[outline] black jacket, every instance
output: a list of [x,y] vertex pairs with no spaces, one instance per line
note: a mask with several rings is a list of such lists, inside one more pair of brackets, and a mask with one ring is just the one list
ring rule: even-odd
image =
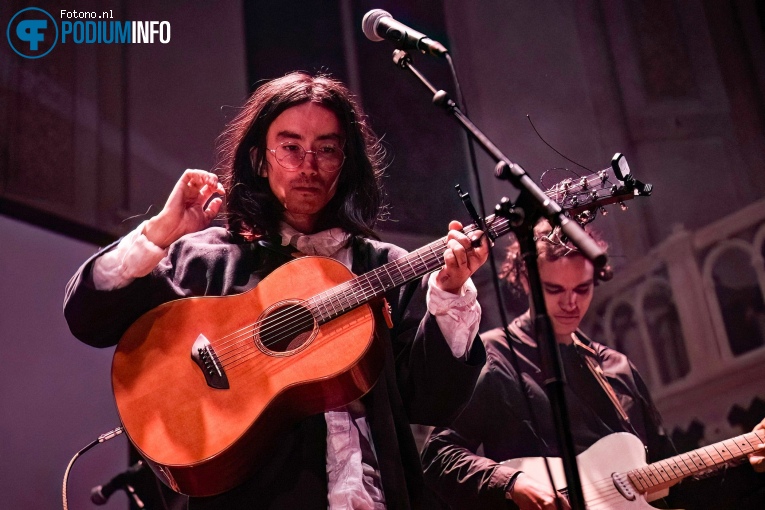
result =
[[[474,509],[509,508],[504,489],[516,471],[499,463],[506,460],[525,457],[559,457],[550,404],[545,389],[535,342],[530,335],[530,322],[528,313],[514,320],[510,326],[511,338],[509,343],[502,329],[496,329],[481,335],[487,350],[487,359],[470,403],[450,428],[435,428],[425,447],[422,457],[426,480],[453,509]],[[609,398],[597,382],[574,345],[560,345],[562,363],[567,379],[565,397],[569,408],[572,438],[578,455],[599,439],[614,432],[632,432],[647,445],[649,463],[674,454],[674,450],[661,425],[659,416],[651,400],[646,386],[635,368],[624,355],[605,346],[591,341],[578,333],[582,341],[597,353],[599,363],[630,419],[631,426],[622,422]],[[518,356],[521,378],[511,363],[511,344]],[[536,427],[523,398],[524,391],[528,394],[535,413]],[[483,455],[475,454],[480,444],[483,448]]]
[[[392,509],[420,507],[425,496],[419,459],[409,423],[447,426],[459,413],[471,394],[485,357],[482,343],[476,339],[466,361],[454,358],[434,318],[424,310],[423,282],[416,281],[388,293],[394,326],[385,342],[385,363],[382,374],[373,388],[363,399],[377,454],[387,505]],[[292,258],[279,248],[278,242],[247,242],[236,239],[222,228],[212,228],[184,237],[170,247],[169,253],[150,274],[121,289],[99,292],[92,284],[91,267],[96,255],[84,264],[67,285],[64,312],[72,333],[83,342],[100,348],[115,345],[123,333],[140,315],[165,302],[189,296],[219,296],[240,293],[251,289],[270,272]],[[326,425],[322,414],[301,421],[284,434],[272,460],[241,486],[215,498],[191,498],[190,508],[276,508],[327,509],[326,451]],[[405,251],[393,245],[356,237],[352,242],[354,273],[361,274],[404,255]]]

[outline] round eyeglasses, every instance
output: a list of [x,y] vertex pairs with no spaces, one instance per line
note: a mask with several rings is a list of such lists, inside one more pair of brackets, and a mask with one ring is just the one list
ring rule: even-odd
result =
[[275,149],[266,149],[273,154],[279,164],[287,170],[296,170],[303,162],[307,154],[313,154],[319,169],[326,172],[335,172],[340,169],[345,159],[345,155],[340,146],[332,142],[324,142],[315,150],[306,150],[299,144],[293,141],[284,141],[278,145]]

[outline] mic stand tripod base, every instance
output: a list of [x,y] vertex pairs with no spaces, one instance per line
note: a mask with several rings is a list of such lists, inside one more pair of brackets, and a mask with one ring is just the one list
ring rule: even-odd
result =
[[552,325],[547,313],[537,261],[538,254],[533,229],[541,215],[540,209],[535,206],[531,196],[524,190],[520,195],[515,205],[505,198],[496,208],[497,214],[508,219],[519,242],[522,257],[525,263],[534,331],[533,336],[537,343],[540,355],[542,373],[546,392],[550,401],[558,447],[567,482],[570,507],[574,510],[586,510],[578,469],[565,396],[565,379],[557,343]]
[[[565,216],[560,207],[541,190],[518,164],[511,162],[472,121],[447,99],[444,94],[437,94],[436,103],[453,118],[458,121],[473,139],[497,162],[504,162],[510,171],[507,176],[516,188],[521,190],[519,201],[523,206],[525,213],[524,224],[515,231],[533,240],[533,228],[535,220],[543,216],[549,219],[554,226],[559,226],[564,233],[598,269],[603,266],[607,260],[604,252],[584,231],[578,224]],[[554,417],[567,480],[569,485],[569,494],[572,510],[585,510],[584,499],[576,465],[573,443],[568,425],[562,382],[550,384],[551,402],[554,406]],[[408,56],[394,53],[394,61],[399,68],[410,71],[434,96],[439,92],[430,83],[412,64]],[[540,307],[536,309],[538,313],[546,314],[541,286],[538,273],[535,273],[532,294]],[[548,318],[545,317],[548,333],[548,339],[540,339],[539,345],[549,345],[550,352],[557,352],[557,347]],[[558,366],[551,371],[556,375],[561,375],[560,363],[558,359]],[[536,272],[536,261],[534,257],[533,265]],[[536,258],[536,246],[533,252]]]
[[138,495],[132,485],[126,484],[125,487],[126,492],[133,501],[137,508],[141,509],[145,509],[145,505]]

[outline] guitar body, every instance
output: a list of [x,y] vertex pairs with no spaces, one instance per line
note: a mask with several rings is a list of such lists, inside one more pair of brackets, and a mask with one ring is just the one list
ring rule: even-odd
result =
[[[577,463],[587,510],[628,510],[655,509],[647,502],[646,495],[638,492],[624,476],[620,482],[627,484],[627,490],[623,492],[616,487],[612,475],[627,472],[646,465],[645,449],[639,438],[629,433],[614,433],[601,439],[577,457]],[[510,467],[521,470],[541,483],[549,483],[544,458],[521,458],[502,462]],[[567,486],[562,460],[558,458],[548,458],[556,491],[564,490]],[[651,500],[662,497],[664,493],[649,494]]]
[[[289,327],[295,305],[354,277],[341,263],[322,257],[303,257],[281,266],[249,292],[225,297],[194,297],[169,302],[143,315],[129,328],[120,341],[113,357],[112,382],[117,408],[126,433],[160,479],[176,491],[193,496],[209,496],[230,490],[252,474],[259,459],[269,453],[268,446],[276,443],[279,432],[302,418],[350,403],[372,389],[382,367],[381,348],[375,340],[375,318],[370,305],[362,305],[319,326],[314,322],[286,340],[273,336],[273,331]],[[191,358],[204,344],[208,365]],[[252,326],[265,317],[272,321],[261,328]],[[225,381],[218,376],[216,388],[208,383],[222,371]]]

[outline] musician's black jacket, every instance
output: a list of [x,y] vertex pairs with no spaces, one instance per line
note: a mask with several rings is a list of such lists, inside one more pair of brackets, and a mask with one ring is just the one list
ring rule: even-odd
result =
[[[515,504],[505,499],[505,487],[515,472],[506,466],[499,466],[498,461],[524,457],[559,457],[550,407],[539,369],[540,364],[534,340],[530,336],[530,322],[528,313],[514,320],[510,326],[511,342],[518,355],[519,366],[536,416],[537,428],[533,427],[521,390],[518,374],[511,364],[510,344],[500,328],[481,335],[486,347],[487,359],[471,401],[451,428],[436,428],[424,447],[422,458],[426,481],[442,498],[442,507],[472,510],[518,508]],[[614,432],[630,432],[640,437],[647,450],[647,461],[651,463],[678,454],[662,428],[660,416],[640,375],[625,355],[588,339],[578,331],[578,338],[596,352],[599,363],[630,419],[631,426],[620,420],[616,410],[583,361],[581,348],[562,344],[560,351],[567,382],[565,393],[570,414],[571,431],[578,455],[599,439]],[[669,497],[651,504],[663,508],[684,508],[688,510],[752,510],[765,508],[765,474],[756,474],[747,462],[740,466],[722,471],[704,480],[686,480],[672,488]],[[476,454],[479,445],[483,445],[483,457]]]
[[[532,420],[524,401],[518,374],[511,364],[511,351],[502,329],[496,329],[481,335],[487,350],[487,360],[478,382],[472,400],[450,429],[436,428],[427,443],[422,457],[426,480],[453,509],[485,509],[514,507],[505,500],[505,488],[516,471],[497,463],[505,460],[524,457],[559,457],[550,405],[544,388],[536,344],[530,336],[530,322],[528,312],[513,321],[510,327],[512,344],[518,355],[519,366],[535,413],[537,427],[532,426]],[[592,341],[577,332],[580,339],[595,351],[605,374],[629,417],[631,425],[624,423],[606,394],[592,375],[577,346],[560,345],[562,363],[567,379],[565,394],[570,412],[571,432],[578,455],[601,438],[614,432],[630,432],[638,435],[647,447],[649,463],[676,454],[661,426],[660,419],[642,379],[625,355]],[[479,445],[483,445],[483,456],[475,454]]]
[[[483,344],[476,338],[466,361],[455,359],[434,318],[425,311],[423,282],[416,281],[386,295],[392,310],[394,326],[385,342],[385,367],[374,388],[363,398],[377,454],[387,504],[390,509],[420,508],[425,494],[418,454],[409,425],[415,423],[447,426],[459,413],[470,396],[485,359]],[[85,343],[99,347],[115,346],[125,330],[143,313],[163,303],[183,297],[229,295],[247,291],[277,267],[292,258],[278,249],[278,242],[248,242],[233,236],[221,228],[211,228],[183,238],[170,247],[169,253],[150,274],[121,289],[110,291],[97,291],[92,284],[91,267],[97,254],[83,265],[67,285],[64,309],[65,317],[73,334]],[[326,448],[326,424],[322,414],[302,421],[284,434],[271,461],[241,486],[223,495],[210,498],[191,498],[190,509],[268,508],[273,509],[327,509]],[[361,274],[404,255],[405,251],[395,246],[367,239],[355,238],[352,243],[354,273]]]

